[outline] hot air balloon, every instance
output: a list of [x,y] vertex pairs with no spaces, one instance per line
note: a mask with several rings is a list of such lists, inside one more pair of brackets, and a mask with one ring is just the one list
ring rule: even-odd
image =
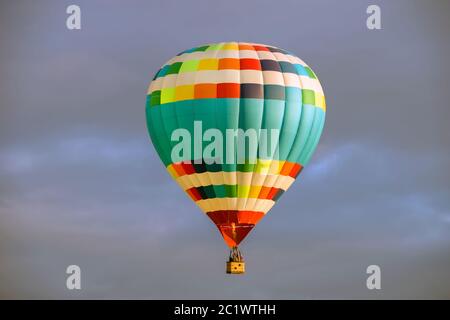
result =
[[[234,274],[245,273],[245,264],[238,246],[293,182],[309,161],[317,145],[323,129],[326,109],[323,91],[316,74],[300,59],[291,53],[273,46],[239,42],[224,42],[196,47],[182,52],[163,65],[153,78],[148,90],[146,106],[147,127],[154,146],[168,172],[188,195],[212,221],[217,227],[231,251],[226,266],[226,272]],[[261,139],[272,145],[268,153],[259,143]],[[251,141],[251,134],[244,135],[251,130],[255,132],[258,144]],[[238,134],[229,138],[229,130],[244,134],[243,138]],[[271,137],[263,137],[263,132],[273,133]],[[239,151],[239,146],[247,146],[249,150]]]

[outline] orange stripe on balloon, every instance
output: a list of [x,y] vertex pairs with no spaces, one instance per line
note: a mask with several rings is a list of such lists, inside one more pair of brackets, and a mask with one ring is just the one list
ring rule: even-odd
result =
[[238,83],[218,83],[217,86],[217,98],[240,98],[240,84]]
[[185,173],[188,175],[196,173],[194,166],[193,167],[192,163],[186,162],[182,162],[181,165]]
[[197,201],[202,199],[202,197],[198,190],[194,187],[187,190],[186,191],[193,201]]
[[279,189],[271,187],[266,199],[272,200],[277,193]]
[[255,50],[254,46],[246,44],[240,44],[239,42],[238,47],[239,45],[239,50],[250,50],[255,51]]
[[204,84],[196,84],[194,87],[194,95],[196,99],[207,98],[216,98],[217,94],[217,84],[213,84],[208,83]]
[[257,59],[247,59],[245,58],[240,60],[240,70],[261,70],[261,65],[259,60]]
[[291,171],[294,166],[294,163],[290,162],[285,162],[280,172],[281,175],[285,175],[285,176],[290,174]]
[[235,70],[239,70],[240,68],[240,63],[239,59],[233,58],[224,58],[219,60],[219,65],[218,69],[221,70],[230,69]]
[[254,50],[259,51],[266,51],[270,52],[270,51],[267,47],[258,45],[253,45],[254,49]]
[[292,178],[296,178],[303,168],[303,166],[299,164],[295,163],[289,174],[289,176],[294,177]]
[[263,199],[268,199],[268,195],[271,189],[271,187],[262,186],[261,190],[259,194],[258,198]]
[[171,164],[172,166],[172,167],[177,174],[178,176],[182,176],[186,175],[185,171],[184,171],[182,166],[181,163],[175,163]]

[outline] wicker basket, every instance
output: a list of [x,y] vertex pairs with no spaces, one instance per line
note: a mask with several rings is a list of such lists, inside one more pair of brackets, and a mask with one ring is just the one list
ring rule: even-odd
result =
[[241,274],[245,273],[245,262],[240,262],[228,261],[226,264],[226,273],[231,274]]

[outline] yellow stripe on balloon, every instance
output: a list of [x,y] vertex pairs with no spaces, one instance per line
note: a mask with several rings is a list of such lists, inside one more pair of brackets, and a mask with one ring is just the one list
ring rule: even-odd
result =
[[[272,200],[264,199],[256,199],[256,201],[251,201],[247,202],[247,198],[214,198],[210,199],[203,199],[195,202],[200,208],[204,212],[216,211],[223,210],[230,210],[251,211],[255,211],[262,212],[266,213],[276,203]],[[233,201],[226,201],[226,199],[235,199],[238,203],[235,205],[230,205]]]
[[[237,185],[238,176],[245,176],[245,178],[239,178],[240,181],[247,181],[250,179],[252,186],[259,186],[272,187],[287,190],[295,180],[293,177],[280,175],[255,173],[231,172],[205,172],[203,173],[198,173],[176,177],[174,178],[180,185],[185,190],[195,187],[214,185]],[[173,178],[174,177],[172,170],[167,169]]]

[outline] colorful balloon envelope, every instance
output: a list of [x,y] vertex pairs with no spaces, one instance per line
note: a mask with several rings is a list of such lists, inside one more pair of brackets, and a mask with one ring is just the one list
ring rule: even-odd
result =
[[[232,251],[229,263],[243,262],[237,247],[289,187],[309,161],[318,143],[325,121],[325,97],[317,76],[302,60],[287,51],[268,45],[237,42],[225,42],[196,47],[182,52],[167,62],[155,75],[149,87],[146,106],[147,124],[151,139],[156,150],[169,173],[186,193],[213,222]],[[236,267],[229,267],[238,271],[228,273],[239,273],[244,271]]]

